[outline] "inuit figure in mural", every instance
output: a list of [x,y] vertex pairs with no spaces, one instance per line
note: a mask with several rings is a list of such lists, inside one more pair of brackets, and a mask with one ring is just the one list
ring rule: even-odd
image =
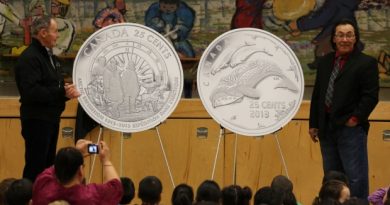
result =
[[126,13],[126,5],[124,1],[125,0],[114,0],[114,7],[110,7],[108,6],[97,13],[94,20],[93,19],[93,24],[96,29],[99,29],[112,24],[125,22],[125,20],[124,16]]
[[266,0],[236,0],[236,10],[233,16],[231,23],[231,29],[247,27],[259,28],[263,28],[263,24],[262,13],[263,6]]
[[37,18],[44,15],[45,11],[44,4],[42,0],[31,0],[27,7],[26,17],[24,19],[19,15],[17,10],[5,0],[0,0],[0,35],[2,34],[5,25],[6,19],[15,24],[23,28],[24,33],[24,37],[22,46],[18,47],[12,47],[11,53],[15,55],[19,55],[31,42],[31,32],[30,28],[33,21]]
[[[314,62],[308,64],[309,69],[316,69],[317,65],[316,59],[329,53],[333,51],[332,47],[330,43],[331,34],[334,24],[342,19],[348,19],[356,23],[355,13],[361,0],[326,0],[323,4],[321,8],[305,16],[299,18],[290,22],[289,25],[292,31],[291,34],[294,36],[300,35],[300,32],[315,29],[322,28],[321,32],[311,41],[316,46],[315,51],[315,58]],[[359,46],[359,49],[363,49],[363,45],[360,41],[357,45]]]
[[21,21],[21,26],[23,27],[24,31],[24,45],[29,45],[31,42],[31,30],[30,28],[33,21],[38,18],[44,15],[45,15],[45,9],[43,0],[31,0],[30,4],[28,6],[28,13],[25,18]]
[[55,17],[56,21],[58,25],[59,38],[57,39],[57,43],[56,47],[53,48],[53,52],[55,55],[59,55],[64,53],[68,51],[75,37],[75,26],[73,22],[68,19],[65,18],[68,12],[68,11],[70,4],[70,0],[52,0],[51,3],[51,13],[53,17]]
[[190,7],[186,3],[179,0],[159,0],[159,2],[153,3],[148,9],[145,14],[145,25],[155,30],[165,36],[174,46],[180,57],[195,57],[195,53],[189,41],[187,40],[192,29],[194,24],[195,16],[195,11]]
[[7,0],[0,0],[0,40],[3,33],[4,29],[6,25],[6,20],[7,20],[15,24],[16,25],[20,25],[21,16],[18,13],[15,8],[10,5]]

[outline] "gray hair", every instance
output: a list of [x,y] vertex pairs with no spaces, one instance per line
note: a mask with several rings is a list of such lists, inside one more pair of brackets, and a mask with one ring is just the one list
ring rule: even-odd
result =
[[52,17],[48,16],[43,16],[39,18],[34,20],[31,26],[31,30],[32,36],[37,36],[40,30],[43,29],[48,29],[50,25]]

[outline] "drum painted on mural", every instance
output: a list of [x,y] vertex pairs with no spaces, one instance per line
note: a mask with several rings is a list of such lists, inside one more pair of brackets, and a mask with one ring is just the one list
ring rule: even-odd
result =
[[175,50],[163,36],[151,29],[142,25],[130,23],[122,23],[105,27],[92,34],[83,44],[78,53],[74,63],[73,72],[73,80],[81,94],[78,100],[89,116],[102,125],[113,130],[124,132],[140,132],[155,127],[166,119],[173,111],[180,100],[183,84],[183,74],[180,60]]
[[264,30],[249,28],[242,28],[229,31],[221,35],[210,44],[203,54],[198,67],[197,82],[199,94],[203,104],[210,115],[222,126],[236,133],[249,136],[259,136],[272,133],[280,129],[292,119],[298,110],[302,100],[304,89],[304,80],[301,65],[293,51],[278,37]]
[[317,3],[319,4],[323,1],[319,0],[288,0],[290,1],[282,0],[274,0],[273,3],[272,7],[273,15],[277,18],[281,20],[287,21],[288,20],[295,20],[299,18],[308,14],[315,9]]

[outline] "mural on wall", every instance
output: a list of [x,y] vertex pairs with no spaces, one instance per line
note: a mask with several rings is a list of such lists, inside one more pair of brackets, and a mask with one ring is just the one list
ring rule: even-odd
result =
[[155,30],[161,34],[174,46],[180,57],[195,57],[195,52],[191,44],[188,40],[188,37],[193,27],[194,22],[195,18],[195,11],[184,2],[179,0],[159,0],[161,1],[153,3],[146,11],[145,14],[145,25]]
[[74,24],[71,19],[69,19],[66,17],[69,10],[70,4],[70,0],[52,0],[51,3],[51,15],[55,17],[58,27],[59,36],[57,40],[57,44],[53,49],[53,53],[56,55],[60,55],[68,51],[74,40],[75,36],[76,29]]
[[234,29],[236,28],[251,27],[263,29],[263,24],[262,9],[265,2],[265,0],[236,0],[236,9],[231,21],[231,28]]
[[97,13],[92,23],[95,28],[99,29],[112,24],[126,22],[125,17],[126,11],[127,13],[126,5],[124,1],[125,0],[115,0],[112,7],[111,6],[107,6],[99,11]]
[[[34,18],[43,14],[51,14],[55,16],[60,26],[60,41],[57,47],[57,54],[68,56],[75,56],[78,50],[86,38],[97,29],[112,22],[132,22],[147,25],[157,30],[167,37],[183,56],[194,56],[199,58],[209,43],[222,33],[234,28],[245,27],[252,27],[265,29],[280,37],[293,49],[300,60],[305,74],[305,82],[309,85],[313,84],[315,73],[315,59],[331,51],[329,44],[329,30],[335,21],[341,18],[348,18],[357,22],[361,32],[361,40],[365,47],[364,52],[377,58],[382,86],[390,87],[390,37],[390,0],[384,0],[243,0],[181,0],[175,11],[175,15],[163,13],[159,6],[159,0],[17,0],[0,0],[0,52],[2,56],[17,54],[23,47],[29,43],[30,35],[29,26]],[[156,22],[162,21],[164,26],[156,27]],[[0,70],[6,69],[4,63],[0,62]],[[160,0],[160,1],[175,2],[171,0]],[[185,29],[176,29],[182,25]],[[184,17],[179,16],[184,13]]]

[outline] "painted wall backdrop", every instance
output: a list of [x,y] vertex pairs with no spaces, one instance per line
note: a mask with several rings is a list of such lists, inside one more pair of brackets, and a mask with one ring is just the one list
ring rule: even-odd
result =
[[[197,57],[201,56],[209,43],[219,35],[231,29],[232,18],[236,11],[236,5],[245,7],[252,4],[250,11],[254,15],[259,15],[260,22],[253,23],[253,27],[259,27],[273,33],[281,38],[294,50],[300,61],[304,70],[306,85],[312,85],[316,71],[311,69],[307,65],[314,61],[316,47],[313,43],[322,31],[328,25],[325,20],[333,18],[337,9],[330,6],[341,2],[359,5],[353,10],[361,32],[361,39],[365,46],[364,52],[377,58],[381,81],[381,86],[390,88],[390,0],[275,0],[184,0],[196,13],[195,22],[189,40],[193,46]],[[0,0],[0,60],[0,81],[12,81],[12,64],[18,52],[28,41],[28,23],[37,16],[44,14],[55,14],[61,22],[59,26],[64,33],[63,45],[58,52],[65,56],[74,56],[86,38],[96,30],[92,23],[97,13],[106,7],[114,8],[113,0],[52,0]],[[152,3],[157,2],[152,0],[125,0],[127,11],[124,15],[124,21],[144,24],[145,12]],[[297,34],[291,31],[289,25],[301,16],[310,20],[317,18],[315,28],[306,29]]]

